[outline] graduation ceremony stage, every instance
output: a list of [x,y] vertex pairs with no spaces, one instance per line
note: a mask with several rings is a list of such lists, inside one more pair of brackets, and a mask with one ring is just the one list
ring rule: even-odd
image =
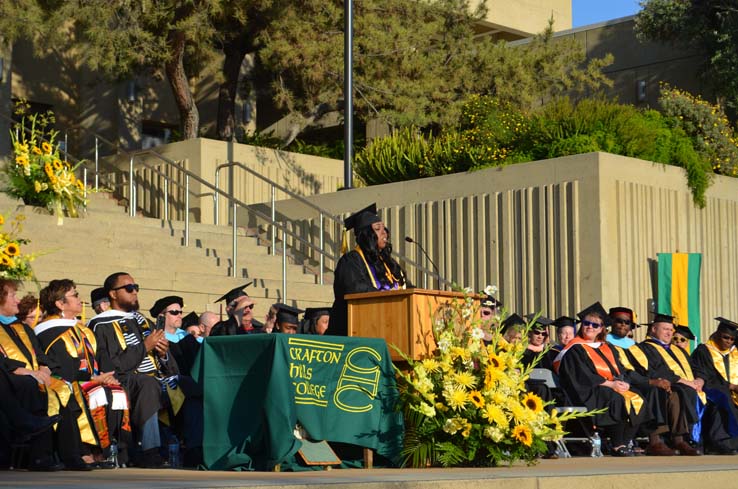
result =
[[464,489],[662,489],[690,489],[711,487],[730,488],[736,487],[738,476],[738,456],[680,457],[591,458],[583,457],[555,460],[543,460],[532,468],[524,465],[484,469],[351,469],[314,472],[234,472],[158,469],[129,469],[101,470],[83,473],[75,472],[39,473],[21,471],[0,471],[0,487],[24,489],[88,488],[123,489],[141,488],[162,489],[192,489],[269,487],[279,489],[302,489],[327,486],[338,489],[459,489],[462,484]]

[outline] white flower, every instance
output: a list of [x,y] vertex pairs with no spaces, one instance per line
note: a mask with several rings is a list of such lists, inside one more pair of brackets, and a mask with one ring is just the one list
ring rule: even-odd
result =
[[473,289],[470,287],[465,287],[463,290],[465,294],[471,294],[473,293]]
[[487,295],[491,296],[495,296],[496,295],[498,291],[497,286],[493,285],[487,285],[484,289],[484,293]]
[[447,339],[441,339],[438,343],[438,347],[440,351],[444,353],[448,351],[451,346],[451,342]]
[[418,412],[419,412],[427,417],[431,418],[435,417],[436,413],[436,411],[434,407],[424,402],[422,402],[418,408]]
[[471,334],[472,338],[476,339],[477,340],[484,338],[484,332],[481,328],[477,327],[476,327],[472,329]]

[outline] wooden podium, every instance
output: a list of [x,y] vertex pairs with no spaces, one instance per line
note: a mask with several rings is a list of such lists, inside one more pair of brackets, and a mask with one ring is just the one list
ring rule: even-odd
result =
[[[348,304],[348,336],[385,338],[389,346],[393,344],[411,358],[415,360],[434,351],[436,346],[432,330],[433,318],[444,306],[463,301],[465,297],[464,293],[419,289],[411,289],[347,294],[345,298]],[[394,362],[404,359],[390,346],[391,357]]]

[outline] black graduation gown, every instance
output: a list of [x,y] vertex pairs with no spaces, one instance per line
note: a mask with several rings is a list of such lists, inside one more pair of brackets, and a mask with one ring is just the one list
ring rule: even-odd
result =
[[[686,422],[691,425],[700,420],[697,410],[698,394],[694,389],[686,385],[678,383],[680,377],[671,370],[657,349],[662,347],[654,340],[649,338],[627,349],[632,358],[631,348],[639,348],[645,355],[648,360],[648,369],[644,368],[637,360],[632,362],[635,369],[642,375],[652,379],[663,378],[671,383],[672,391],[677,393],[679,397],[681,408],[686,418]],[[667,351],[674,361],[679,362],[671,349],[676,348],[680,350],[691,368],[693,367],[688,353],[680,347],[672,344]],[[668,394],[661,389],[657,389],[662,402],[662,406],[665,406],[665,399]],[[698,372],[692,369],[694,376],[699,377]]]
[[[331,317],[328,329],[325,334],[331,335],[348,336],[347,302],[343,297],[348,294],[377,291],[373,281],[360,254],[355,250],[351,250],[340,258],[334,272],[334,301],[331,311]],[[406,280],[405,288],[412,288],[411,284]]]
[[[694,373],[705,381],[704,389],[708,399],[708,408],[703,419],[704,423],[703,430],[707,443],[718,444],[729,438],[738,436],[738,408],[733,401],[729,386],[730,382],[716,369],[713,358],[707,345],[699,344],[691,356]],[[738,367],[738,359],[733,355],[725,355],[723,360],[728,378]]]
[[653,421],[655,417],[653,404],[656,400],[656,394],[652,389],[648,389],[647,380],[635,373],[624,368],[613,351],[616,365],[612,366],[599,349],[595,349],[595,354],[600,355],[615,377],[620,371],[620,378],[631,385],[630,390],[640,396],[643,400],[643,405],[637,415],[632,408],[628,413],[624,397],[610,388],[600,385],[608,379],[598,374],[595,366],[584,347],[580,344],[576,344],[568,349],[564,355],[559,366],[559,376],[561,386],[572,401],[577,404],[586,406],[588,410],[607,408],[606,412],[594,416],[594,425],[605,427],[627,422],[633,427]]

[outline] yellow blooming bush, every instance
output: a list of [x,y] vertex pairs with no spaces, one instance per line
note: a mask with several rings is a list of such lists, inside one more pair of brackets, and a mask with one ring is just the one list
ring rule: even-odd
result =
[[5,191],[11,196],[22,199],[26,204],[44,207],[58,216],[78,217],[80,209],[86,204],[84,184],[74,175],[79,163],[73,166],[61,157],[59,147],[55,140],[58,133],[52,130],[47,131],[48,115],[31,115],[21,125],[30,124],[30,132],[19,130],[17,135],[11,132],[13,154],[5,169],[7,177],[7,187]]
[[24,218],[22,215],[16,215],[10,223],[10,231],[5,230],[6,221],[4,216],[0,213],[0,277],[6,279],[21,280],[34,279],[31,263],[35,259],[35,254],[26,254],[22,252],[21,247],[30,241],[19,236],[22,230],[22,222]]
[[[450,306],[434,319],[434,334],[438,348],[431,356],[416,361],[406,358],[410,369],[400,371],[401,405],[406,419],[406,435],[403,453],[404,463],[415,467],[437,466],[492,466],[521,460],[530,463],[546,451],[546,441],[556,441],[565,434],[561,423],[572,418],[591,414],[560,414],[546,406],[540,397],[526,391],[525,384],[532,367],[523,367],[521,362],[528,340],[511,345],[496,331],[486,331],[480,321],[474,318],[475,301],[468,295],[462,306]],[[491,343],[484,345],[485,333],[491,334]]]

